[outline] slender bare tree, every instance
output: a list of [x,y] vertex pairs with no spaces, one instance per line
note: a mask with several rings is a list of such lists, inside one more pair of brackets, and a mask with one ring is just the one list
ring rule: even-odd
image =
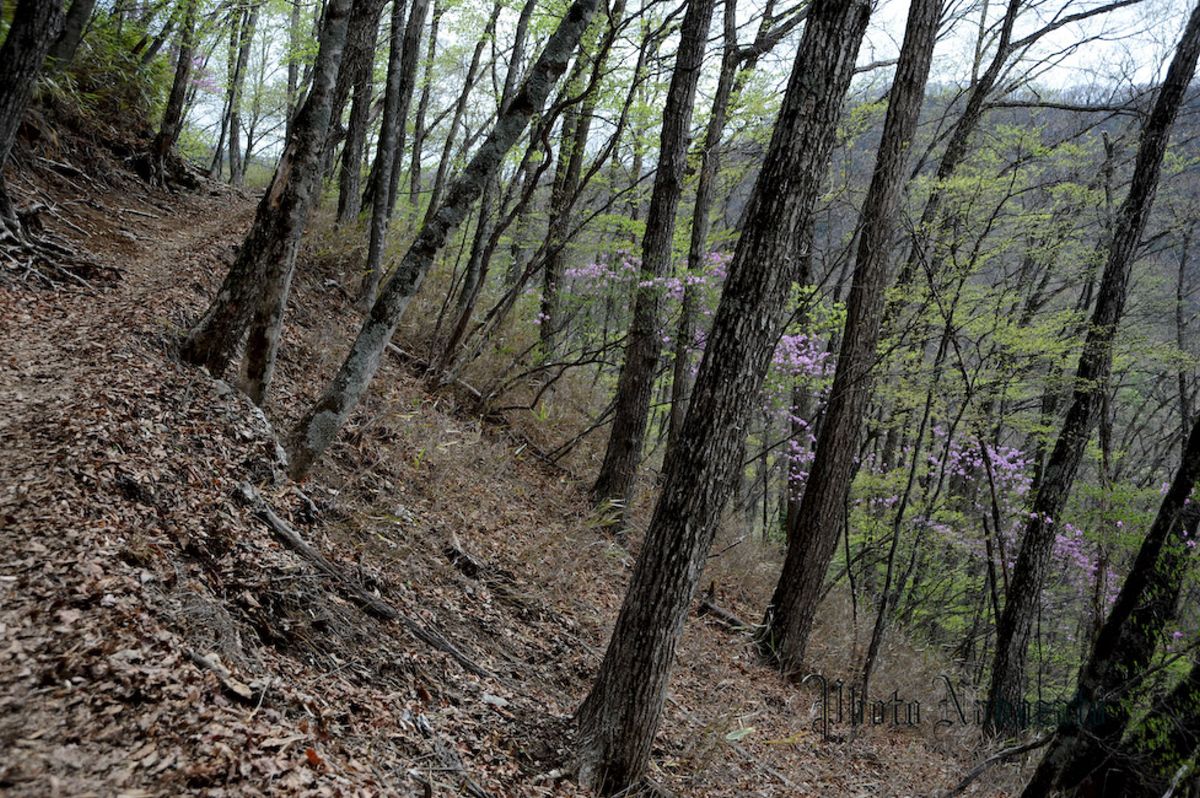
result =
[[462,173],[452,182],[440,207],[429,218],[373,305],[338,374],[294,430],[289,440],[290,473],[295,480],[303,477],[334,438],[373,379],[384,352],[410,300],[450,234],[463,222],[475,201],[536,113],[540,113],[553,86],[565,71],[596,8],[597,0],[574,0],[509,105],[502,111],[488,136]]

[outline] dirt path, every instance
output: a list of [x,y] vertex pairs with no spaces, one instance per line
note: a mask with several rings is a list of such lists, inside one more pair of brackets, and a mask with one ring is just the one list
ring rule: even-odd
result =
[[[208,198],[189,201],[170,215],[155,205],[139,212],[153,217],[126,212],[113,214],[126,221],[112,226],[100,215],[92,226],[97,234],[81,243],[122,272],[121,280],[90,293],[71,287],[58,292],[0,289],[0,451],[0,512],[6,517],[24,515],[37,497],[33,487],[49,478],[43,468],[48,462],[55,423],[79,400],[87,401],[132,357],[133,337],[165,336],[171,322],[183,320],[178,309],[169,309],[168,301],[181,276],[163,265],[227,254],[251,218],[246,200],[223,201]],[[120,208],[133,204],[127,196],[121,200]]]

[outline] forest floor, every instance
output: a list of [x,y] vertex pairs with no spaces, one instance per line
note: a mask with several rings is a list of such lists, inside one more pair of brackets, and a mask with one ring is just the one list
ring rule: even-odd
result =
[[[285,795],[577,795],[563,771],[570,749],[569,716],[587,690],[634,559],[591,520],[583,484],[531,457],[517,435],[473,419],[450,395],[434,393],[398,359],[389,362],[327,461],[300,487],[280,477],[272,430],[286,431],[333,370],[358,324],[330,259],[307,249],[297,277],[269,421],[231,386],[177,360],[177,339],[217,287],[253,214],[253,199],[210,184],[191,194],[167,194],[130,179],[108,187],[49,170],[12,181],[19,197],[44,200],[61,215],[45,223],[118,275],[87,287],[64,280],[54,291],[9,269],[0,280],[0,746],[0,792],[20,796]],[[819,704],[815,689],[792,686],[758,663],[745,635],[703,617],[690,622],[682,645],[649,777],[663,794],[684,796],[931,795],[950,788],[983,752],[971,729],[936,724],[936,668],[896,653],[875,682],[925,703],[922,723],[909,727],[884,724],[826,741],[814,727]],[[723,604],[748,619],[760,611],[748,566],[734,560],[746,544],[717,559],[710,570]],[[246,483],[341,572],[323,571],[273,533],[242,494]],[[1016,771],[996,768],[966,793],[1005,796]],[[381,620],[354,601],[367,592],[405,619]],[[450,641],[456,658],[416,637]],[[846,636],[830,623],[819,636]]]

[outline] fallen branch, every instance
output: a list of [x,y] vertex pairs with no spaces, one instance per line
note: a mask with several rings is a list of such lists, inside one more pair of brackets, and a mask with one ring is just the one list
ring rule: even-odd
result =
[[738,632],[749,632],[753,630],[754,626],[743,621],[732,612],[721,607],[715,603],[715,584],[710,584],[709,588],[701,598],[697,608],[697,616],[710,616],[731,631]]
[[131,214],[152,219],[161,219],[162,217],[156,214],[129,208],[119,208],[117,212]]
[[1054,735],[1048,734],[1029,742],[1005,749],[995,754],[974,767],[952,790],[942,794],[941,798],[951,798],[962,793],[973,781],[994,765],[1009,758],[1044,746],[1050,742]]
[[216,654],[204,655],[189,649],[185,652],[188,658],[201,669],[210,671],[215,675],[224,691],[237,701],[248,706],[254,706],[261,703],[265,694],[265,689],[256,691],[253,687],[236,679],[220,660]]
[[255,488],[247,483],[243,483],[238,491],[251,508],[255,516],[269,527],[281,541],[308,560],[328,577],[353,601],[369,614],[382,620],[399,622],[413,636],[430,646],[449,655],[465,669],[480,677],[498,679],[496,675],[474,661],[441,634],[420,624],[370,592],[346,575],[343,571],[307,542],[285,521],[274,512]]

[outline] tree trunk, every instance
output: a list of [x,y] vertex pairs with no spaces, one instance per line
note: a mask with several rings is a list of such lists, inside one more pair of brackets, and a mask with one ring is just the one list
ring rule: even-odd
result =
[[67,12],[62,30],[56,39],[48,54],[53,68],[57,70],[64,69],[70,65],[74,58],[92,14],[96,0],[74,0]]
[[798,267],[793,239],[810,215],[826,171],[841,108],[871,8],[861,0],[816,0],[812,6],[774,132],[745,214],[745,231],[739,240],[698,375],[679,445],[667,453],[663,486],[607,650],[593,688],[577,713],[579,774],[581,782],[611,793],[635,781],[644,771],[658,723],[674,653],[722,510],[740,470],[745,424],[758,397],[784,317],[788,295]]
[[1025,660],[1030,631],[1047,573],[1055,536],[1055,524],[1066,502],[1100,406],[1111,366],[1113,342],[1124,308],[1134,256],[1153,203],[1168,139],[1183,96],[1194,74],[1200,47],[1200,6],[1195,7],[1150,115],[1144,123],[1129,193],[1121,207],[1075,377],[1072,401],[1033,500],[1003,613],[998,626],[986,722],[988,729],[1011,734],[1019,727],[1017,711],[1024,699]]
[[241,103],[249,62],[250,49],[253,41],[259,6],[253,5],[244,11],[239,32],[230,36],[238,42],[236,50],[236,65],[233,81],[230,88],[229,141],[230,184],[241,187],[244,183],[245,167],[240,144],[241,122]]
[[555,30],[522,86],[461,175],[452,184],[445,201],[420,232],[372,308],[337,376],[294,430],[289,442],[290,474],[296,480],[306,475],[319,455],[326,449],[362,396],[378,368],[381,357],[409,302],[448,237],[461,223],[533,116],[540,112],[552,88],[567,67],[596,8],[597,0],[575,0]]
[[420,37],[430,0],[415,0],[405,26],[403,5],[393,10],[393,27],[383,121],[376,153],[372,193],[370,242],[358,303],[361,309],[368,309],[374,304],[383,274],[382,261],[387,232],[395,202],[394,179],[399,171],[399,162],[402,157],[406,120],[415,82]]
[[694,347],[696,301],[700,289],[688,278],[701,276],[702,265],[708,254],[708,239],[711,229],[711,213],[713,197],[720,167],[720,150],[729,103],[745,78],[756,66],[759,57],[770,51],[779,38],[770,31],[773,21],[769,10],[764,13],[756,40],[751,46],[743,50],[737,43],[736,0],[728,0],[724,12],[724,47],[720,70],[700,155],[700,163],[694,202],[683,297],[673,345],[672,377],[667,438],[668,449],[676,442],[686,412],[691,386],[691,351]]
[[764,655],[789,674],[800,667],[814,616],[822,594],[823,580],[837,543],[846,493],[849,488],[863,419],[869,403],[871,370],[875,362],[887,282],[891,238],[903,186],[909,145],[913,138],[922,104],[940,17],[941,0],[916,0],[910,7],[903,45],[890,97],[872,180],[863,205],[856,266],[847,303],[847,316],[833,383],[824,412],[816,448],[785,562],[765,617],[760,643]]
[[[412,22],[405,26],[405,2],[398,0],[393,6],[384,106],[375,158],[371,174],[371,218],[367,259],[357,305],[364,310],[370,308],[376,298],[383,271],[382,267],[383,255],[391,213],[388,195],[391,177],[401,156],[401,145],[406,114],[404,70],[411,59],[407,39]],[[428,0],[415,0],[411,16],[424,16]]]
[[[1195,537],[1200,511],[1188,500],[1200,477],[1200,422],[1193,426],[1185,454],[1097,640],[1054,737],[1022,797],[1035,798],[1048,795],[1052,790],[1093,794],[1096,784],[1087,783],[1105,773],[1107,760],[1118,747],[1133,712],[1127,691],[1142,678],[1169,621],[1175,616],[1186,572],[1189,538]],[[1198,9],[1188,27],[1200,18]]]
[[13,204],[8,196],[3,176],[3,170],[10,154],[36,82],[48,52],[65,20],[60,0],[20,0],[17,4],[8,33],[0,49],[0,75],[5,76],[0,82],[0,238],[22,239],[24,234]]
[[360,197],[362,165],[370,119],[370,108],[372,100],[372,83],[379,28],[379,16],[382,10],[382,3],[375,2],[370,23],[360,32],[364,38],[361,44],[348,42],[342,70],[351,70],[352,92],[351,109],[347,125],[346,137],[341,156],[337,217],[337,225],[344,225],[356,219],[361,209]]
[[[561,126],[561,143],[551,184],[546,235],[548,250],[542,270],[542,287],[538,318],[541,353],[544,360],[551,360],[556,347],[556,334],[562,323],[560,316],[560,283],[566,255],[565,251],[567,234],[571,221],[569,213],[575,197],[575,192],[569,176],[573,170],[577,179],[581,170],[575,166],[582,162],[583,154],[577,147],[576,129],[581,126],[582,116],[577,106],[571,105],[563,112]],[[576,64],[569,87],[574,86],[584,64],[581,58]],[[584,122],[582,139],[586,141],[588,125]],[[591,91],[588,98],[595,94]]]
[[[736,0],[726,0],[724,11],[724,44],[720,71],[700,154],[700,164],[693,207],[692,224],[687,261],[687,276],[700,276],[708,249],[708,238],[711,228],[711,206],[720,160],[720,149],[728,107],[732,95],[740,57],[737,43]],[[686,411],[691,379],[689,354],[693,346],[695,308],[697,288],[685,280],[680,317],[674,340],[671,399],[667,443],[668,450],[676,444]]]
[[396,153],[388,183],[387,202],[387,212],[390,219],[397,201],[401,161],[404,153],[407,130],[407,122],[415,89],[420,59],[420,48],[425,21],[430,5],[429,0],[414,3],[405,28],[404,49],[400,77],[399,117],[400,123],[397,129]]
[[229,164],[229,183],[236,186],[235,178],[241,173],[240,158],[240,124],[238,104],[240,100],[238,86],[241,79],[240,47],[239,46],[245,11],[235,9],[231,15],[227,59],[228,98],[226,103],[227,113],[227,121],[224,128],[227,133],[227,144],[225,157]]
[[593,501],[598,505],[612,502],[623,514],[630,503],[648,425],[651,395],[661,350],[661,304],[665,288],[661,283],[671,272],[676,215],[682,189],[695,94],[703,62],[715,1],[711,0],[690,0],[681,27],[679,46],[663,113],[658,165],[642,245],[642,263],[634,309],[614,403],[615,411],[605,457],[592,491]]
[[221,113],[219,133],[208,171],[208,178],[213,179],[220,179],[226,151],[226,141],[228,130],[230,104],[232,99],[232,91],[227,89]]
[[185,7],[176,62],[176,67],[172,85],[159,129],[151,148],[151,174],[153,179],[161,183],[165,180],[166,162],[174,148],[182,129],[186,94],[191,74],[196,8],[196,0],[182,0]]
[[1155,698],[1152,707],[1122,743],[1115,762],[1107,764],[1090,780],[1106,793],[1134,798],[1157,798],[1167,794],[1172,778],[1180,769],[1195,758],[1200,748],[1200,658],[1197,658],[1186,676],[1178,682],[1172,690]]
[[182,357],[219,377],[226,372],[254,316],[258,335],[247,347],[249,393],[258,404],[264,399],[273,366],[275,343],[268,328],[263,326],[264,308],[268,317],[276,313],[281,317],[298,246],[319,181],[320,158],[330,117],[333,84],[342,58],[351,0],[328,0],[311,87],[295,121],[271,183],[258,206],[255,219],[235,261],[210,307],[189,333],[181,348]]
[[371,29],[377,28],[381,9],[386,0],[365,0],[365,2],[355,2],[348,24],[342,66],[339,71],[333,88],[330,122],[326,135],[321,158],[321,183],[331,176],[335,165],[335,155],[347,132],[342,123],[345,109],[350,99],[352,87],[358,74],[357,65],[362,58],[371,57],[365,52]]
[[299,56],[301,29],[300,0],[291,0],[291,8],[288,31],[289,39],[289,44],[287,66],[287,99],[286,120],[284,138],[285,142],[290,138],[292,126],[299,103],[299,88],[300,69]]
[[419,207],[422,176],[422,154],[425,136],[425,121],[430,99],[432,78],[440,18],[443,10],[439,1],[435,0],[431,21],[431,25],[423,71],[423,83],[420,97],[414,118],[410,173],[410,203],[412,218],[415,219]]
[[[1186,272],[1190,258],[1192,231],[1189,227],[1183,238],[1179,263],[1177,269],[1175,304],[1175,323],[1176,345],[1180,353],[1187,353],[1186,338],[1185,298],[1188,294],[1186,287]],[[1181,433],[1189,428],[1192,416],[1191,401],[1188,388],[1188,369],[1180,368],[1176,375]],[[1186,435],[1180,434],[1181,441],[1186,441]],[[1186,446],[1185,442],[1180,446]]]

